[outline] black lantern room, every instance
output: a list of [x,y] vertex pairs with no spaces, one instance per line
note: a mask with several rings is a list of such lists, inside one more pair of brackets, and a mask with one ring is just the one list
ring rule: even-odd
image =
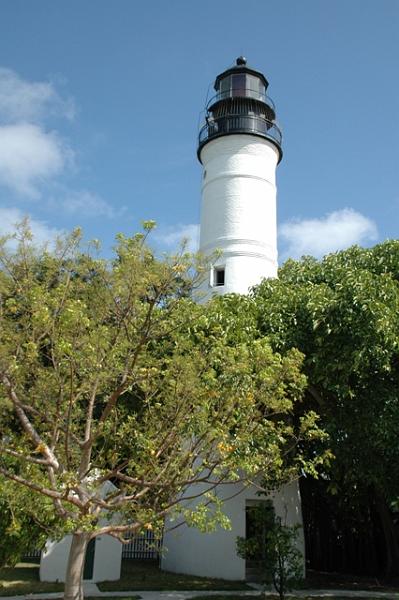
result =
[[247,60],[243,57],[239,57],[236,61],[236,65],[217,76],[214,87],[216,94],[208,103],[206,109],[205,125],[201,129],[199,135],[198,157],[199,161],[202,148],[211,140],[221,136],[235,134],[251,134],[265,138],[275,145],[279,153],[279,162],[282,157],[282,134],[275,121],[276,117],[274,103],[266,94],[268,82],[262,73],[247,66]]

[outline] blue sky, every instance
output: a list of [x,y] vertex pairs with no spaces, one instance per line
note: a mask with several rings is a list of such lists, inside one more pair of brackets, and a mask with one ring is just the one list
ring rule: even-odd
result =
[[116,232],[135,233],[144,219],[156,219],[158,226],[154,241],[163,248],[172,248],[183,234],[194,235],[199,221],[201,168],[195,155],[199,113],[204,109],[206,94],[216,75],[232,64],[237,56],[244,53],[250,65],[266,73],[284,136],[284,158],[278,169],[279,250],[281,259],[306,253],[318,255],[356,243],[367,245],[398,236],[399,215],[399,2],[395,0],[227,0],[211,1],[155,0],[144,3],[134,0],[31,0],[2,0],[0,7],[0,232],[6,232],[23,214],[29,214],[38,239],[43,239],[80,224],[88,238],[101,238],[105,249],[111,247]]

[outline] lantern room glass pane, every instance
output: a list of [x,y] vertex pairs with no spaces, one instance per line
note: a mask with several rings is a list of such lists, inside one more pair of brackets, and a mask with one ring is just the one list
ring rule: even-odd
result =
[[247,95],[254,98],[259,99],[263,99],[265,95],[265,88],[264,84],[260,78],[253,75],[247,75],[247,91],[248,91]]
[[230,74],[221,80],[219,86],[219,98],[224,99],[230,97],[248,97],[263,100],[266,93],[265,85],[259,77],[246,73],[238,73],[234,74]]
[[247,96],[246,91],[247,87],[246,83],[246,76],[243,72],[239,74],[235,74],[231,76],[232,82],[232,96],[234,97],[238,97]]
[[231,80],[231,79],[230,75],[221,80],[220,85],[220,94],[222,99],[226,98],[230,96]]

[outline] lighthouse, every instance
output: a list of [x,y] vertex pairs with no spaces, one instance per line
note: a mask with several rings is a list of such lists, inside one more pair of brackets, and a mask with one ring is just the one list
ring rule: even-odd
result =
[[[209,258],[209,270],[202,284],[200,300],[205,301],[215,294],[238,293],[245,294],[265,277],[277,277],[276,187],[275,178],[277,166],[282,158],[282,135],[277,123],[274,104],[267,95],[268,81],[262,73],[248,66],[245,58],[239,56],[235,65],[217,76],[214,86],[215,94],[206,106],[205,122],[199,132],[198,157],[203,167],[200,239],[200,251]],[[251,508],[261,502],[256,486],[245,487],[241,482],[216,487],[216,493],[224,504],[223,511],[229,519],[232,529],[217,528],[213,533],[203,533],[180,522],[165,522],[164,548],[161,563],[163,569],[180,573],[234,580],[244,580],[251,577],[251,563],[238,556],[236,546],[237,536],[245,538],[252,526],[250,522]],[[275,513],[287,525],[302,525],[301,504],[298,482],[292,481],[270,495]],[[304,539],[300,532],[299,546],[304,557]],[[194,489],[186,496],[195,498],[199,490]]]
[[198,158],[203,168],[200,237],[200,253],[212,258],[209,271],[202,287],[202,296],[206,299],[215,293],[247,293],[250,288],[266,277],[277,277],[276,184],[276,168],[282,157],[282,135],[277,123],[274,103],[267,94],[268,81],[262,73],[248,66],[245,57],[239,57],[234,65],[217,76],[214,85],[215,94],[207,104],[205,111],[205,122],[199,133]]

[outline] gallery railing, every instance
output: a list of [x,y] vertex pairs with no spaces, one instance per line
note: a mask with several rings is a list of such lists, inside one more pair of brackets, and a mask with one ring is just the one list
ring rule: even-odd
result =
[[199,136],[199,147],[202,147],[206,142],[215,137],[228,134],[237,133],[250,133],[262,136],[271,140],[280,148],[282,143],[282,135],[281,131],[275,122],[257,116],[245,115],[228,115],[216,119],[208,118],[204,126],[200,129]]

